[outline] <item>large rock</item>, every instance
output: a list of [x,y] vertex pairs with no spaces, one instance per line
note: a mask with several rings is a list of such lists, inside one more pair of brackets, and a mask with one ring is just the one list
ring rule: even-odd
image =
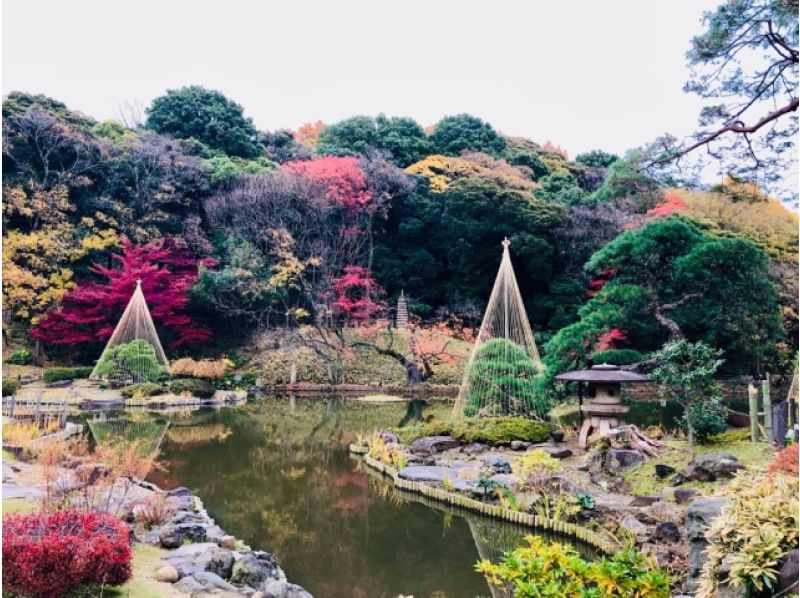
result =
[[301,587],[297,585],[289,583],[285,580],[271,579],[265,582],[258,590],[263,598],[314,598],[310,594]]
[[657,524],[652,536],[653,540],[665,543],[674,544],[678,543],[681,539],[681,534],[677,524],[670,521],[662,521]]
[[401,469],[398,473],[399,477],[411,481],[432,481],[441,482],[446,478],[453,480],[457,479],[458,472],[447,467],[439,466],[413,465]]
[[707,482],[711,482],[721,479],[730,479],[739,471],[745,467],[739,462],[736,457],[728,453],[722,452],[712,452],[699,455],[695,458],[694,463],[690,467],[685,474],[686,479]]
[[484,444],[476,442],[471,443],[462,448],[462,452],[463,452],[469,455],[474,455],[482,453],[488,450],[488,446]]
[[699,491],[695,489],[691,488],[676,488],[674,491],[675,502],[680,505],[689,504],[695,497],[699,495]]
[[227,582],[216,574],[209,572],[199,572],[193,575],[183,578],[174,586],[178,591],[191,594],[202,592],[209,592],[215,590],[221,590],[231,592],[236,592],[237,588]]
[[213,573],[224,579],[228,579],[232,576],[232,571],[235,559],[233,553],[229,550],[221,548],[219,550],[211,552],[211,556],[205,567],[206,571]]
[[685,591],[692,593],[698,589],[703,566],[707,559],[707,551],[708,543],[705,537],[705,532],[716,517],[720,515],[723,508],[727,503],[723,498],[697,498],[690,504],[686,519],[686,533],[689,544],[689,548],[687,560],[687,577],[684,587]]
[[629,449],[610,449],[605,454],[603,464],[605,470],[614,473],[626,470],[643,462],[644,458],[642,454],[635,450]]
[[621,527],[629,533],[638,541],[644,541],[649,535],[649,531],[647,527],[636,519],[633,515],[628,515],[621,521]]
[[798,549],[794,549],[781,558],[781,565],[778,571],[778,593],[783,592],[787,590],[797,583],[800,572],[798,565]]
[[194,575],[194,574],[206,571],[211,561],[215,559],[225,559],[219,555],[223,553],[231,553],[213,543],[194,543],[192,544],[186,544],[177,549],[166,554],[163,558],[164,561],[175,568],[181,578]]
[[234,563],[230,580],[233,584],[241,586],[245,585],[254,588],[258,587],[269,579],[278,577],[278,570],[277,559],[271,554],[261,551],[247,553]]
[[385,443],[390,444],[399,444],[400,442],[399,437],[393,432],[387,430],[383,430],[379,432],[379,436]]
[[426,455],[434,455],[455,447],[459,446],[459,441],[451,436],[429,436],[419,438],[413,441],[409,447],[411,452]]
[[498,455],[487,455],[482,458],[484,465],[491,468],[495,474],[511,474],[511,466],[507,459]]
[[172,549],[180,547],[184,541],[182,536],[175,526],[168,526],[162,529],[158,537],[161,546],[168,549]]
[[176,568],[170,565],[165,566],[161,567],[156,571],[153,578],[160,582],[173,583],[177,582],[179,578],[178,572]]

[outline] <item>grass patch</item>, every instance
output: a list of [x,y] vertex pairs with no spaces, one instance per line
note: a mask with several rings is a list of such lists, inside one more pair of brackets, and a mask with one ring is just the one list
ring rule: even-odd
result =
[[[665,451],[660,457],[648,460],[642,464],[631,468],[622,475],[629,484],[634,495],[658,495],[666,488],[672,486],[670,475],[663,480],[656,478],[654,464],[659,463],[674,467],[678,472],[682,472],[689,466],[690,458],[687,441],[683,440],[670,440],[665,443],[676,450]],[[764,442],[751,442],[747,440],[724,440],[709,444],[696,446],[697,455],[712,452],[727,452],[734,456],[749,470],[764,470],[775,455],[775,448]],[[707,492],[719,485],[715,482],[703,482],[689,481],[681,487],[694,488],[702,492]],[[722,438],[729,437],[723,434]]]
[[167,551],[158,547],[136,543],[133,547],[133,577],[128,582],[121,586],[104,588],[102,597],[149,598],[158,598],[183,595],[173,589],[171,584],[156,581],[153,577],[156,570],[162,566],[161,558]]
[[487,417],[456,420],[434,421],[395,430],[405,443],[409,443],[418,438],[425,436],[450,435],[466,442],[479,442],[491,444],[507,444],[514,440],[519,440],[536,443],[545,441],[549,436],[551,429],[550,424],[520,417]]
[[28,513],[37,510],[38,503],[32,500],[23,498],[13,498],[11,499],[2,499],[2,515],[8,515]]
[[2,449],[2,460],[11,463],[18,461],[18,460],[15,454],[11,451],[6,449]]

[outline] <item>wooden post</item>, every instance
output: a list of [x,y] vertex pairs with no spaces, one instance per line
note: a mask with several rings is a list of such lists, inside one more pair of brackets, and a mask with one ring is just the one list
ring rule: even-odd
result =
[[14,414],[16,401],[16,396],[12,394],[10,401],[10,411],[9,418],[12,419],[14,418]]
[[583,384],[579,380],[578,385],[578,397],[579,407],[580,423],[583,424],[584,415],[582,410],[583,392]]
[[40,414],[41,408],[41,403],[42,399],[41,394],[37,396],[35,415],[34,420],[35,424],[39,425]]
[[751,428],[750,436],[752,442],[757,442],[759,439],[758,424],[758,391],[754,384],[750,383],[748,387],[749,403],[750,429]]
[[295,386],[297,382],[297,366],[296,364],[292,364],[290,368],[290,385]]
[[765,378],[762,383],[763,404],[764,414],[764,426],[767,442],[771,444],[773,441],[772,402],[771,403],[769,374],[765,373]]

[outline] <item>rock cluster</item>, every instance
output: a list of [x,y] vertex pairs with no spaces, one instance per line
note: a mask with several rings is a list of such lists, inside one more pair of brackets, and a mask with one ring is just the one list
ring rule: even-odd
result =
[[190,490],[181,487],[165,493],[174,510],[170,518],[159,526],[147,531],[138,531],[137,540],[171,549],[163,558],[164,565],[153,574],[156,580],[174,584],[175,590],[193,596],[230,595],[251,596],[255,598],[311,598],[310,594],[299,586],[288,582],[275,555],[264,551],[254,551],[223,531],[208,514],[200,501]]

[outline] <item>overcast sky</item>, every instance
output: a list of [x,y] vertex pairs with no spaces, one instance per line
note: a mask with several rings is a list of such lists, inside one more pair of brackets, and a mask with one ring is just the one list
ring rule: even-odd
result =
[[425,126],[448,114],[467,112],[482,117],[504,133],[560,144],[571,154],[598,148],[621,153],[666,132],[684,135],[695,127],[701,102],[681,91],[687,76],[685,56],[691,37],[700,31],[702,12],[714,8],[720,0],[558,0],[481,0],[346,0],[326,1],[218,0],[3,0],[3,93],[16,90],[49,95],[98,119],[116,118],[119,103],[138,101],[146,105],[168,89],[195,84],[217,89],[241,104],[260,129],[291,128],[319,119],[329,123],[357,114],[411,116]]

